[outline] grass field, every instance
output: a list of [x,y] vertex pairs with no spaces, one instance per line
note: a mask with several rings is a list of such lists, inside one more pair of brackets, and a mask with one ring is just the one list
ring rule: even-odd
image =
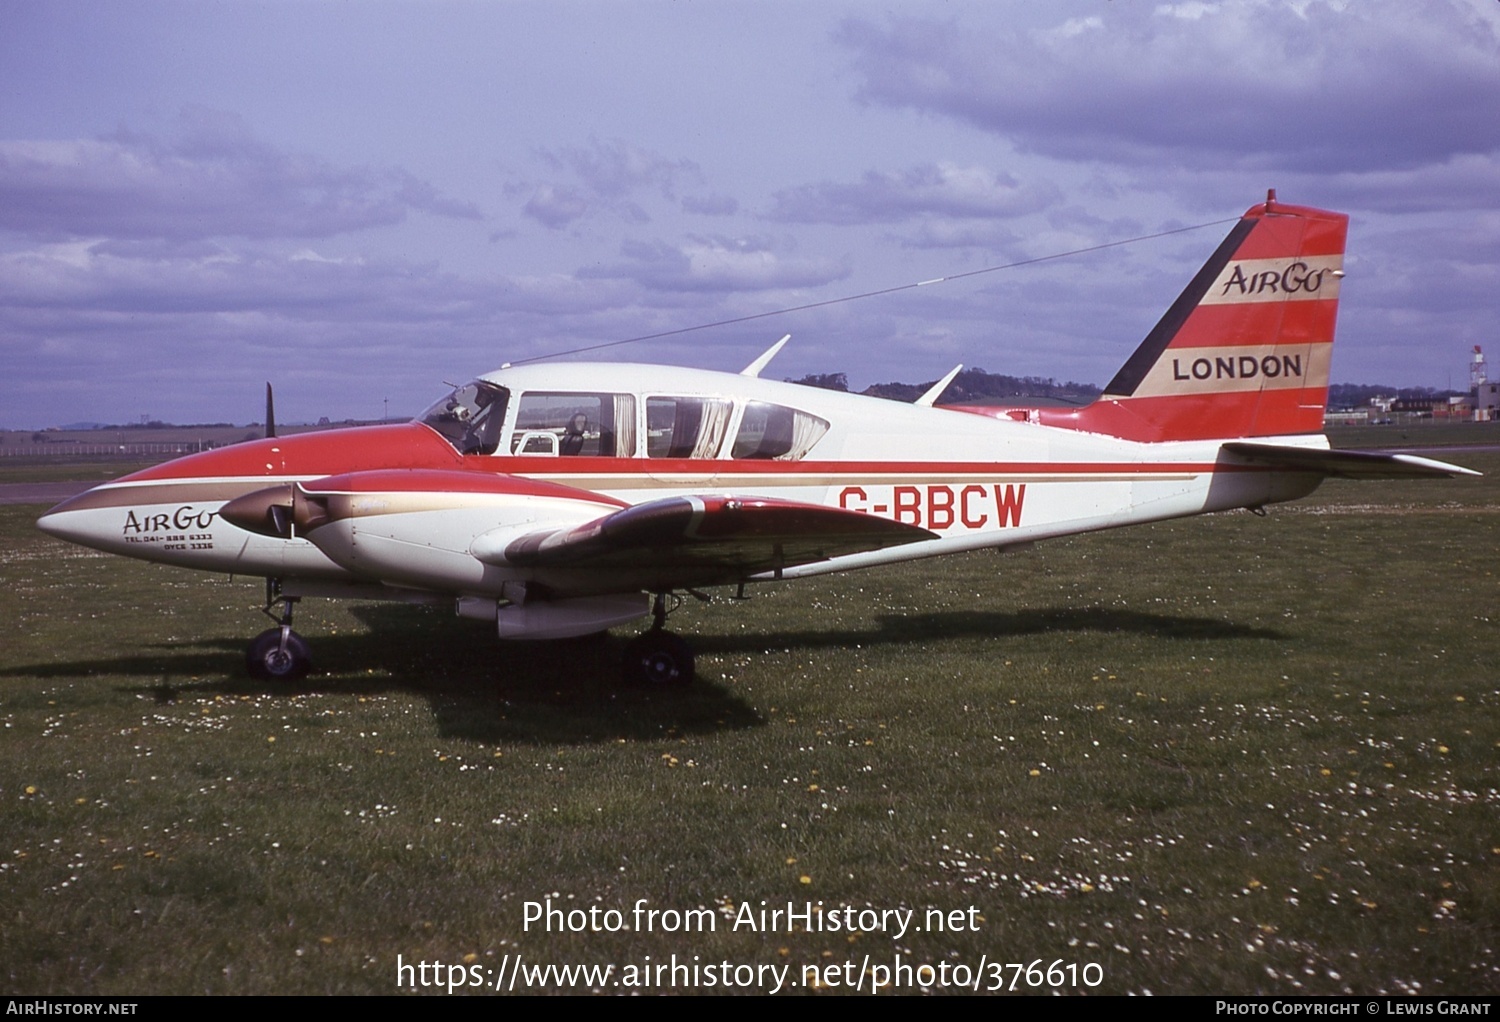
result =
[[9,483],[68,482],[76,481],[93,483],[107,481],[146,467],[152,463],[147,461],[111,462],[75,458],[61,459],[32,459],[16,458],[0,464],[0,484]]
[[[784,967],[795,989],[845,963],[936,965],[991,986],[995,963],[1060,963],[1063,989],[1109,993],[1500,993],[1500,563],[1500,453],[1446,456],[1489,473],[1482,481],[1328,484],[1311,499],[1259,518],[1239,513],[757,590],[749,603],[688,604],[672,621],[698,648],[701,684],[682,693],[621,690],[613,680],[626,629],[605,640],[500,646],[485,626],[414,608],[307,601],[297,620],[318,658],[313,676],[291,692],[244,678],[243,643],[262,627],[259,583],[172,571],[70,548],[31,529],[39,507],[0,507],[4,641],[0,656],[0,957],[11,993],[395,992],[398,961],[503,971],[514,963],[614,965],[613,975],[576,986],[626,992],[630,965],[719,964]],[[733,928],[740,911],[821,902],[822,908],[916,909],[907,933]],[[628,931],[561,933],[525,923],[527,901],[619,912]],[[658,916],[636,927],[633,907],[706,915]],[[942,933],[926,926],[928,908],[955,912]],[[1000,981],[1033,990],[1024,973],[1002,968]]]

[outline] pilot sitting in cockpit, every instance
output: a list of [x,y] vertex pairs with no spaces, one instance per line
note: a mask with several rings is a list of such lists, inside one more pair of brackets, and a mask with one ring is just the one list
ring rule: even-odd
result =
[[560,441],[559,452],[560,456],[574,456],[582,453],[588,422],[587,416],[581,412],[573,415],[565,428],[565,432]]

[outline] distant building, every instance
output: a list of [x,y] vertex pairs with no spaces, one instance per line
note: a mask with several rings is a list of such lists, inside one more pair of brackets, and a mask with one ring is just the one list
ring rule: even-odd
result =
[[1474,394],[1473,415],[1475,421],[1495,421],[1500,420],[1500,383],[1487,382],[1477,386]]
[[1446,402],[1436,398],[1423,396],[1424,397],[1398,397],[1391,405],[1391,412],[1422,416],[1430,416],[1439,402],[1446,406]]
[[1465,420],[1470,419],[1473,411],[1473,403],[1468,395],[1454,395],[1448,397],[1446,406],[1439,404],[1434,406],[1433,411],[1434,417],[1452,420]]

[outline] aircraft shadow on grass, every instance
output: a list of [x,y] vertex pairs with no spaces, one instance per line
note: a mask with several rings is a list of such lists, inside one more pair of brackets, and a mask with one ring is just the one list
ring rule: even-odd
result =
[[[365,695],[404,692],[427,698],[443,735],[477,741],[523,741],[544,744],[659,738],[666,734],[708,733],[763,725],[764,717],[730,688],[713,680],[711,665],[699,662],[709,676],[683,689],[622,688],[617,673],[623,642],[619,637],[497,644],[488,630],[448,616],[392,605],[364,605],[349,608],[370,631],[319,636],[317,672],[302,682],[287,685],[246,678],[239,636],[160,646],[137,655],[14,666],[0,670],[0,676],[57,678],[99,675],[136,677],[144,683],[126,690],[165,702],[191,696],[329,693]],[[803,651],[873,647],[983,637],[1002,651],[1007,638],[1059,633],[1139,634],[1169,640],[1287,640],[1288,633],[1215,619],[1104,608],[1052,608],[1010,612],[969,610],[880,615],[874,627],[743,633],[701,633],[695,639],[706,656],[762,653],[769,647]]]
[[1218,639],[1290,639],[1288,633],[1211,618],[1148,613],[1112,608],[1080,608],[1066,607],[1014,611],[962,610],[877,615],[877,627],[809,629],[795,632],[703,634],[694,637],[695,646],[705,653],[763,652],[768,646],[796,649],[845,648],[903,644],[948,639],[982,638],[996,641],[995,653],[1001,652],[1005,638],[1073,632],[1088,633],[1129,633],[1167,639],[1213,640]]

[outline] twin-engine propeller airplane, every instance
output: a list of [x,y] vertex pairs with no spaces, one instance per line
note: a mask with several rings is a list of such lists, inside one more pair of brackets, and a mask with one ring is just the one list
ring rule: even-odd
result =
[[1345,215],[1278,203],[1252,206],[1094,403],[1078,409],[933,406],[953,372],[911,405],[757,378],[785,338],[739,374],[628,364],[551,364],[505,368],[458,387],[410,423],[275,437],[188,456],[94,488],[53,508],[37,523],[45,532],[99,549],[167,564],[267,578],[266,612],[279,622],[250,643],[248,669],[259,678],[298,679],[311,667],[309,647],[291,628],[295,604],[304,597],[349,597],[454,604],[458,614],[493,622],[501,639],[553,639],[595,633],[652,614],[653,626],[627,646],[624,671],[629,679],[668,684],[691,679],[694,659],[685,642],[663,628],[670,597],[703,588],[803,577],[1236,508],[1255,508],[1308,495],[1327,477],[1392,478],[1470,475],[1467,469],[1409,455],[1332,450],[1321,432],[1347,224]]

